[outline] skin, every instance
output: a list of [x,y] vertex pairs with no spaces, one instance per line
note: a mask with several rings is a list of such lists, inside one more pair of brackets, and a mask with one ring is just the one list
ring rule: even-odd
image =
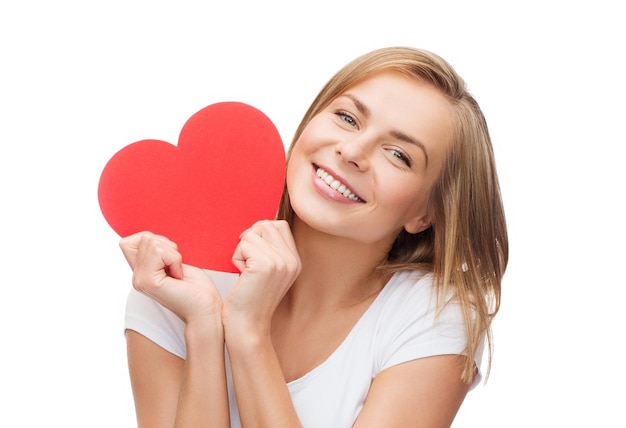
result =
[[[312,120],[294,146],[287,171],[287,187],[296,216],[291,229],[285,221],[261,221],[243,233],[232,260],[242,273],[223,303],[204,271],[183,264],[175,244],[163,237],[144,232],[123,239],[120,245],[133,271],[133,286],[178,314],[186,323],[188,358],[184,362],[133,331],[127,331],[129,367],[140,427],[183,426],[229,426],[222,346],[227,344],[242,426],[301,427],[286,385],[321,364],[337,348],[389,279],[375,269],[385,258],[396,236],[404,228],[413,234],[429,227],[431,216],[426,200],[440,170],[450,139],[450,115],[448,103],[433,87],[390,71],[377,74],[348,90]],[[407,362],[382,371],[374,380],[355,427],[449,427],[469,388],[460,379],[464,356],[442,355]],[[329,187],[315,172],[318,166],[337,178],[358,197],[348,199]]]

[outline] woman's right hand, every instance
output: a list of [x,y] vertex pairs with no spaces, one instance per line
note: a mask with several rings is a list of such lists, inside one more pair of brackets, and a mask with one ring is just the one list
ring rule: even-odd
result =
[[186,355],[184,361],[135,331],[127,332],[129,367],[139,426],[207,426],[230,427],[224,356],[224,331],[222,321],[222,300],[216,288],[206,273],[201,269],[185,265],[175,243],[164,237],[148,232],[142,232],[121,239],[120,246],[133,272],[132,287],[152,298],[177,315],[186,323],[185,336]]
[[221,317],[222,301],[217,290],[206,273],[201,269],[183,264],[181,255],[178,251],[176,244],[165,237],[148,232],[140,232],[121,239],[120,244],[121,249],[133,272],[132,284],[134,288],[140,292],[149,296],[173,312],[188,324],[191,320]]

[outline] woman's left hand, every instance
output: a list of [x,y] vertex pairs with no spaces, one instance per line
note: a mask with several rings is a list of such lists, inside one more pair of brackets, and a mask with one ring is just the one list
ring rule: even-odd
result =
[[238,245],[233,256],[233,264],[240,270],[241,274],[225,302],[223,312],[224,327],[228,333],[229,328],[239,331],[254,332],[261,334],[269,334],[272,316],[276,308],[301,271],[301,264],[289,225],[284,221],[266,221],[259,221],[242,234]]

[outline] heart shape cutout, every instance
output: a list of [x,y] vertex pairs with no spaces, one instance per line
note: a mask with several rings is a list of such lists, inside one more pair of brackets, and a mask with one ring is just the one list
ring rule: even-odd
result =
[[144,230],[163,235],[177,243],[184,263],[208,269],[227,272],[238,272],[231,261],[241,233],[258,220],[275,218],[285,179],[285,150],[276,127],[264,113],[249,105],[237,102],[223,102],[208,106],[190,117],[180,132],[178,146],[160,140],[143,140],[128,145],[113,155],[102,171],[98,187],[99,205],[106,220],[116,233],[123,237]]

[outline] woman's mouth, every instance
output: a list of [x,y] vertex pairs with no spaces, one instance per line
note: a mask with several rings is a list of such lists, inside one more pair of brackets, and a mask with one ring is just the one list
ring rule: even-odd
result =
[[331,188],[337,192],[341,194],[346,198],[356,202],[365,202],[343,183],[327,172],[323,169],[315,165],[314,166],[316,169],[316,175],[323,181]]

